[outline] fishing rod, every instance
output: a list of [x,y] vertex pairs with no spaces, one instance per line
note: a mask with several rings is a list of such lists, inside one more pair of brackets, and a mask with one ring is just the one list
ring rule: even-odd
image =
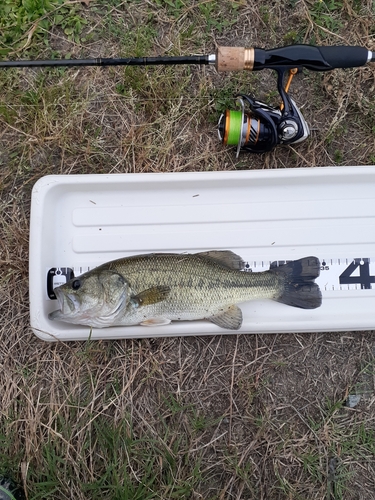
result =
[[[301,142],[309,136],[309,128],[294,100],[288,94],[290,83],[297,70],[303,68],[314,71],[327,71],[339,68],[350,68],[363,66],[369,62],[375,62],[375,53],[361,46],[319,46],[297,44],[271,49],[235,47],[218,47],[215,54],[184,56],[168,56],[125,58],[61,59],[0,61],[0,68],[60,67],[101,66],[143,66],[166,65],[212,65],[219,72],[248,70],[253,71],[272,69],[277,72],[277,87],[282,102],[279,107],[272,107],[245,94],[238,95],[237,100],[240,106],[240,111],[226,110],[219,120],[218,127],[219,140],[224,144],[237,146],[237,157],[241,150],[258,153],[270,152],[279,144],[289,145]],[[289,78],[284,88],[285,73],[289,71]]]

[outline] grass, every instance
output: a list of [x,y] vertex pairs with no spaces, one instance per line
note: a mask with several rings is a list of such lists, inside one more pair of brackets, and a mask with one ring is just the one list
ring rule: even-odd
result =
[[[178,67],[0,70],[0,307],[1,311],[0,378],[2,401],[0,409],[0,473],[8,473],[24,485],[29,499],[184,499],[351,500],[371,497],[375,484],[374,371],[373,332],[359,333],[221,337],[44,344],[29,329],[27,276],[29,208],[32,185],[42,176],[50,174],[194,171],[374,164],[373,66],[363,68],[320,74],[304,72],[294,78],[290,91],[312,129],[311,138],[294,148],[283,148],[261,157],[243,154],[236,161],[234,152],[217,144],[216,125],[220,113],[235,106],[234,94],[247,93],[277,105],[274,75],[268,71],[246,74],[217,74],[213,68]],[[264,2],[260,5],[223,0],[216,2],[93,0],[87,5],[59,0],[24,2],[7,0],[0,5],[0,55],[15,58],[81,57],[211,53],[217,44],[270,46],[298,42],[373,46],[373,2],[310,1]],[[349,394],[363,395],[358,406],[350,409],[344,404]]]
[[[62,0],[25,0],[21,2],[17,0],[5,0],[0,7],[0,26],[1,30],[0,43],[0,55],[14,55],[26,50],[32,53],[35,47],[34,43],[40,42],[49,47],[49,41],[48,32],[52,27],[60,29],[69,39],[79,43],[81,39],[79,35],[83,27],[87,24],[87,20],[79,14],[77,6],[73,3],[65,2]],[[84,37],[82,41],[88,41]]]

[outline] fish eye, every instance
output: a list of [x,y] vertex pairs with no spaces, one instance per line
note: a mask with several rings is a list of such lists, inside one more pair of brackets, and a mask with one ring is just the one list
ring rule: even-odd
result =
[[81,285],[81,281],[79,279],[75,279],[77,280],[74,280],[72,284],[72,288],[75,290],[78,290],[79,289]]

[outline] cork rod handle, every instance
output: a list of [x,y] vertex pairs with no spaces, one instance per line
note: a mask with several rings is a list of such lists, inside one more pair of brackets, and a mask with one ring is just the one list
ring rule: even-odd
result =
[[254,65],[254,48],[234,47],[218,47],[216,55],[216,67],[217,71],[222,72],[227,71],[252,70]]

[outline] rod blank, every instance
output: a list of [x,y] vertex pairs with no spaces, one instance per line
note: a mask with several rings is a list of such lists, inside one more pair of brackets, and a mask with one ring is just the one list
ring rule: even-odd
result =
[[99,66],[136,66],[159,65],[198,64],[200,65],[209,64],[209,56],[205,55],[199,55],[197,56],[179,56],[167,57],[169,56],[153,57],[123,58],[106,58],[84,59],[63,59],[41,60],[26,60],[4,61],[0,61],[0,67],[6,68],[13,67],[44,67]]

